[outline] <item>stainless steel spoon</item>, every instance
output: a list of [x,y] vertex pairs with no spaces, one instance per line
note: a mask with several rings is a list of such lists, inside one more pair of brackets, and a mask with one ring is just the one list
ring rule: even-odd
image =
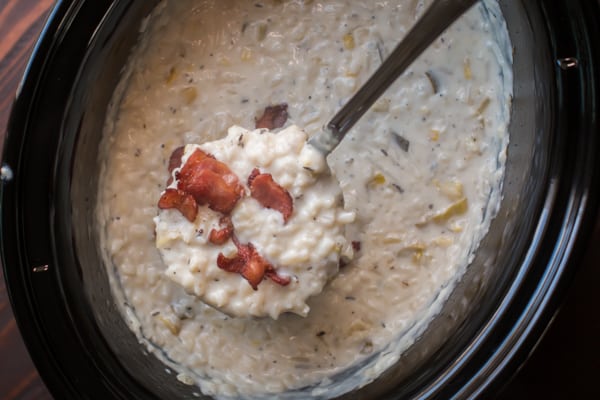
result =
[[435,0],[394,50],[369,79],[339,111],[324,128],[324,129],[308,141],[311,145],[327,155],[338,145],[345,135],[373,104],[385,91],[439,35],[472,6],[478,0]]

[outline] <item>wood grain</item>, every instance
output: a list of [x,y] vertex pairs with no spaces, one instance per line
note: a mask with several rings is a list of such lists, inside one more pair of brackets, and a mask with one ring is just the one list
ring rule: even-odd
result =
[[[53,0],[0,0],[0,154],[2,152],[7,120],[17,87],[24,70],[32,48],[53,3]],[[3,274],[0,274],[0,400],[39,400],[52,398],[38,375],[23,343],[11,310],[5,285]]]

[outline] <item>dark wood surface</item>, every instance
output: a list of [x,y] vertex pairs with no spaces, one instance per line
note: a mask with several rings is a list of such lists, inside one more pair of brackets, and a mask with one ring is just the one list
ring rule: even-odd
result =
[[[597,229],[592,242],[597,245],[591,247],[574,284],[570,289],[565,303],[548,333],[523,369],[499,397],[503,399],[545,399],[600,398],[600,383],[596,382],[600,373],[600,248],[600,230]],[[52,5],[53,0],[0,0],[0,146],[1,150],[7,120],[14,94],[35,40]],[[52,399],[37,373],[20,336],[9,303],[3,277],[0,273],[0,400]]]
[[[53,0],[0,0],[0,151],[2,150],[6,124],[15,92],[33,45],[53,4]],[[7,400],[36,400],[52,398],[38,375],[21,338],[10,307],[3,274],[0,274],[0,400]]]

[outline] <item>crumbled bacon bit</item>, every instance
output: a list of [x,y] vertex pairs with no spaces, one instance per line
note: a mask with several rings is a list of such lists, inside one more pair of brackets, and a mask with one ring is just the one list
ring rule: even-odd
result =
[[181,212],[184,216],[187,219],[191,222],[195,221],[198,211],[198,207],[195,198],[189,194],[177,189],[169,188],[164,191],[159,200],[158,205],[159,209],[170,209],[174,208]]
[[284,223],[286,223],[290,217],[293,211],[293,200],[289,192],[274,181],[271,174],[265,173],[260,173],[256,167],[248,178],[248,185],[251,192],[251,196],[257,200],[263,207],[269,208],[278,211],[283,215]]
[[281,104],[272,106],[267,106],[262,116],[255,120],[255,125],[256,129],[265,128],[270,130],[282,127],[284,126],[287,120],[288,116],[287,110],[288,106],[285,102]]
[[361,249],[361,242],[359,241],[352,241],[351,243],[352,247],[355,252],[359,252]]
[[254,168],[251,172],[252,173],[248,176],[247,183],[249,187],[251,187],[252,183],[257,176],[260,175],[260,172],[258,168]]
[[168,170],[170,175],[167,184],[168,187],[171,184],[173,180],[172,173],[174,169],[180,166],[182,157],[184,152],[184,146],[180,146],[173,151],[169,159]]
[[180,166],[184,152],[185,148],[184,146],[180,146],[175,149],[172,153],[169,159],[169,160],[168,170],[170,174],[176,168]]
[[216,245],[221,245],[225,243],[228,239],[232,237],[234,227],[230,217],[228,216],[224,216],[220,219],[219,223],[222,228],[218,230],[213,228],[209,234],[209,241]]
[[220,253],[217,258],[217,263],[218,267],[228,272],[238,273],[247,280],[253,289],[257,290],[260,283],[265,277],[269,278],[274,282],[280,285],[285,286],[290,283],[290,278],[278,275],[274,267],[258,253],[252,243],[244,244],[240,244],[235,235],[233,235],[232,239],[237,248],[238,252],[235,257],[229,258]]
[[200,162],[208,158],[213,158],[215,157],[199,149],[196,149],[188,158],[185,164],[177,174],[178,179],[184,178],[189,178],[189,175],[191,175],[197,167]]
[[231,171],[227,165],[217,160],[211,155],[197,149],[188,159],[177,175],[178,181],[178,189],[183,191],[192,195],[198,204],[207,204],[211,209],[228,215],[233,209],[238,201],[244,193],[244,188],[240,184],[236,175]]
[[274,282],[282,286],[287,286],[290,282],[291,281],[290,277],[283,277],[280,275],[278,275],[275,269],[267,269],[266,273],[265,271],[265,276],[270,279]]

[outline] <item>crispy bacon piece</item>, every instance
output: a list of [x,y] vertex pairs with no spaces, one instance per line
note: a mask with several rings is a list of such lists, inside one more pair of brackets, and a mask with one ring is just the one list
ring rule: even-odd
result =
[[180,166],[182,159],[183,153],[184,155],[185,146],[180,146],[175,149],[172,153],[169,159],[169,161],[168,170],[170,174],[176,168]]
[[213,228],[209,234],[209,241],[216,245],[221,245],[225,243],[228,239],[232,237],[234,227],[230,217],[228,216],[224,216],[219,220],[219,224],[224,227],[218,230]]
[[274,269],[267,269],[266,273],[265,271],[265,276],[270,279],[274,282],[282,286],[287,286],[290,282],[291,281],[290,277],[283,277],[277,274],[276,270]]
[[237,248],[238,252],[235,257],[229,258],[220,253],[217,258],[217,263],[218,267],[226,271],[231,272],[238,273],[247,280],[253,289],[257,290],[260,283],[265,277],[269,278],[274,282],[282,286],[287,286],[290,282],[290,278],[278,275],[274,267],[258,253],[252,243],[242,244],[241,245],[234,234],[232,238]]
[[173,151],[169,159],[168,170],[170,175],[168,180],[167,182],[167,186],[168,186],[172,183],[173,179],[172,175],[172,171],[176,168],[180,166],[182,157],[184,152],[184,146],[180,146]]
[[185,164],[177,174],[178,179],[184,178],[184,179],[188,178],[194,172],[195,168],[197,168],[199,163],[204,160],[208,158],[214,158],[213,156],[197,148],[188,158]]
[[236,175],[231,171],[227,165],[217,160],[211,155],[197,149],[188,159],[177,175],[178,180],[178,189],[183,191],[192,195],[198,204],[208,204],[209,208],[224,214],[229,214],[233,209],[238,201],[244,193],[244,187],[240,184]]
[[255,125],[256,129],[262,128],[266,128],[270,130],[278,128],[283,127],[287,120],[288,116],[287,110],[288,106],[285,102],[281,104],[272,106],[267,106],[262,116],[255,120]]
[[193,196],[180,190],[169,188],[161,195],[157,206],[161,209],[170,209],[174,208],[181,212],[183,216],[191,222],[195,221],[198,211],[198,207],[196,201]]
[[271,174],[265,173],[260,173],[256,167],[248,178],[248,183],[251,193],[251,197],[255,198],[263,207],[269,208],[278,211],[283,215],[284,223],[286,223],[290,217],[293,211],[293,200],[289,192],[274,181]]

